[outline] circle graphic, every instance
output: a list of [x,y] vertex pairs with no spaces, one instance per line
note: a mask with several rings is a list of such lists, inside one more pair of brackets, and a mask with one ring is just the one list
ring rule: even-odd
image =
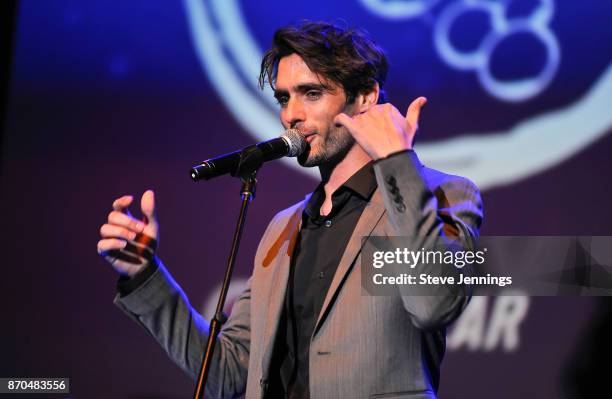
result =
[[[554,11],[554,5],[552,0],[540,0],[540,6],[528,17],[507,19],[503,3],[483,0],[460,0],[447,6],[436,19],[434,30],[434,43],[439,54],[444,61],[452,67],[461,70],[472,70],[476,72],[480,83],[487,92],[498,99],[511,102],[517,102],[529,99],[541,93],[552,81],[560,63],[560,48],[556,38],[548,26]],[[544,46],[546,54],[546,63],[541,72],[535,77],[513,81],[500,81],[495,78],[491,70],[491,56],[499,43],[510,36],[519,33],[525,33],[533,35]],[[464,52],[457,50],[451,41],[451,31],[457,20],[465,14],[476,11],[486,13],[490,19],[492,29],[482,40],[477,50],[470,52]]]
[[[612,62],[583,96],[568,106],[527,118],[508,130],[488,132],[476,132],[440,141],[419,143],[417,150],[422,161],[429,166],[472,179],[482,190],[513,183],[554,166],[585,148],[608,132],[612,126],[612,112],[608,112],[612,99]],[[479,80],[485,89],[494,96],[510,101],[523,101],[537,94],[551,82],[560,61],[559,44],[548,26],[554,12],[552,0],[539,0],[540,7],[529,16],[510,20],[506,18],[503,3],[478,0],[461,0],[448,5],[439,15],[433,32],[435,45],[445,61],[455,68],[476,70]],[[256,78],[259,74],[259,63],[263,53],[247,29],[236,0],[183,0],[195,51],[211,84],[225,105],[245,131],[249,132],[256,140],[266,140],[276,137],[282,128],[278,118],[278,110],[269,87],[262,91],[257,86]],[[511,82],[499,82],[490,73],[490,54],[504,38],[518,32],[530,32],[547,48],[547,63],[537,77]],[[487,35],[474,53],[462,54],[455,50],[448,39],[451,25],[458,15],[476,7],[490,14],[493,29]],[[415,17],[430,9],[438,1],[396,1],[360,0],[369,10],[377,9],[376,16],[384,16],[384,6],[398,7],[401,2],[405,7],[403,18]],[[283,158],[289,166],[318,179],[316,168],[302,168],[294,160]]]

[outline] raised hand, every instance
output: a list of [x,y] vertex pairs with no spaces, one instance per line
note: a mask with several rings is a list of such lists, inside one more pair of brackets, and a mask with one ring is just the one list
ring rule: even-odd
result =
[[334,119],[334,123],[346,127],[358,143],[368,154],[374,160],[386,157],[392,153],[412,148],[413,140],[417,130],[420,111],[427,101],[426,97],[419,97],[411,103],[404,117],[391,103],[373,105],[365,112],[352,116],[342,113],[338,114]]
[[133,217],[128,209],[133,200],[131,195],[122,196],[113,202],[113,210],[109,213],[107,223],[100,228],[101,239],[97,245],[97,252],[110,263],[117,272],[124,275],[133,276],[145,267],[155,254],[159,239],[159,227],[155,213],[155,198],[153,190],[148,190],[141,197],[141,210],[144,217],[141,221]]

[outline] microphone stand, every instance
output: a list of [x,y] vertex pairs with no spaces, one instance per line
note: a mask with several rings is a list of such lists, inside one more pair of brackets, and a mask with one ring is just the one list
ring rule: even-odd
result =
[[240,211],[233,237],[225,274],[215,313],[210,323],[208,339],[194,393],[194,399],[202,399],[206,384],[213,354],[218,335],[223,324],[227,321],[227,317],[223,311],[229,286],[235,263],[245,222],[249,204],[255,197],[257,181],[256,175],[263,162],[263,152],[256,146],[246,148],[242,151],[241,158],[236,170],[231,173],[232,176],[241,178],[242,184],[240,194],[242,199]]

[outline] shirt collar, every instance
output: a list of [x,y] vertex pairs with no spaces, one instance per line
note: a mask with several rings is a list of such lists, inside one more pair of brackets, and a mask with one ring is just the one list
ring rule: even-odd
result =
[[[377,187],[377,183],[373,166],[375,162],[371,161],[355,173],[333,193],[332,198],[347,190],[349,190],[360,197],[364,200],[369,201]],[[323,182],[321,182],[314,191],[308,201],[304,210],[307,215],[311,217],[319,217],[320,206],[321,206],[325,197],[323,186]]]
[[369,200],[377,187],[377,183],[373,166],[373,161],[371,161],[365,165],[348,179],[341,187],[348,188],[366,200]]

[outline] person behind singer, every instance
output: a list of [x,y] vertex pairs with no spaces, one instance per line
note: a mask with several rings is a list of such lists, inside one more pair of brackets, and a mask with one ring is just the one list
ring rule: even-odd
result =
[[[280,119],[284,128],[297,128],[305,137],[309,147],[297,158],[301,166],[320,168],[321,182],[305,200],[278,213],[269,224],[258,246],[252,274],[219,335],[206,389],[211,397],[229,398],[245,394],[247,398],[275,397],[300,398],[366,398],[375,396],[411,398],[436,398],[440,377],[440,365],[445,351],[445,327],[460,315],[470,298],[468,290],[429,296],[411,296],[411,286],[398,286],[401,296],[376,297],[362,294],[360,271],[361,239],[370,235],[420,237],[419,247],[439,244],[454,239],[469,247],[477,237],[483,216],[479,189],[466,178],[448,175],[423,166],[412,148],[419,116],[426,99],[421,96],[411,103],[405,115],[385,100],[383,88],[388,68],[386,55],[364,32],[327,23],[309,21],[277,30],[261,64],[260,87],[269,83],[280,106]],[[137,221],[127,210],[134,198],[126,195],[115,200],[107,221],[102,227],[98,251],[120,274],[115,304],[154,336],[172,359],[195,379],[199,370],[208,333],[208,322],[195,311],[169,271],[155,255],[158,227],[153,190],[142,195],[141,208],[145,218]]]

